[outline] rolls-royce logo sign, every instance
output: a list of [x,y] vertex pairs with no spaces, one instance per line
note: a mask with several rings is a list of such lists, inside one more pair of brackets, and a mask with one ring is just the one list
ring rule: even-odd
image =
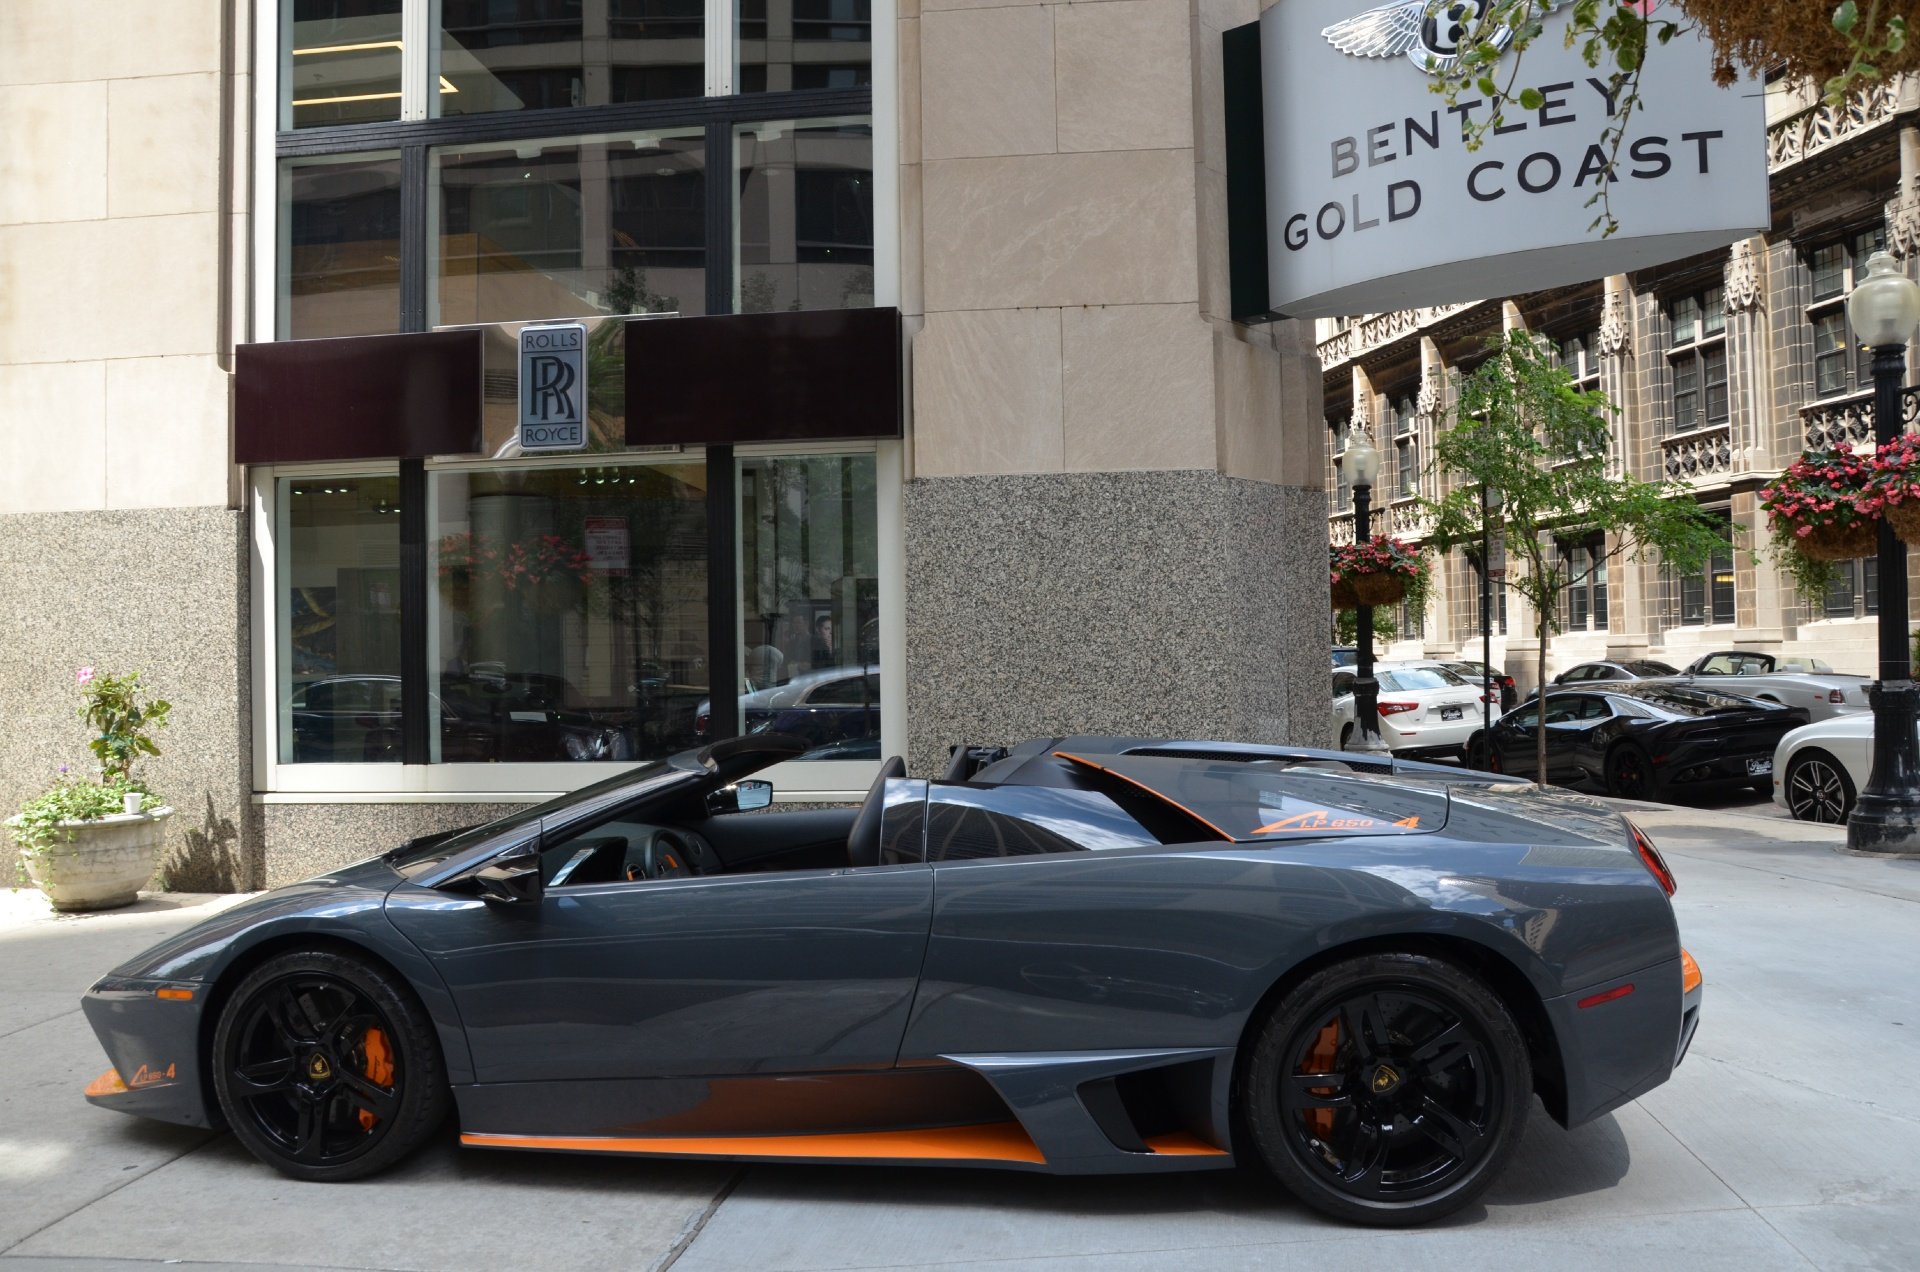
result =
[[586,384],[584,323],[526,326],[519,334],[520,446],[528,452],[583,449],[587,443],[585,416]]

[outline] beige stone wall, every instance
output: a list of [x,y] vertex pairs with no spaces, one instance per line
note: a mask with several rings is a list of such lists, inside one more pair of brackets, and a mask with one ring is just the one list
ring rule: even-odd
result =
[[9,0],[0,6],[0,293],[0,514],[234,505],[236,486],[228,458],[228,361],[239,303],[246,236],[244,166],[247,87],[245,0]]
[[964,0],[907,0],[900,16],[902,302],[913,328],[913,475],[923,477],[1188,469],[1308,488],[1323,486],[1319,401],[1311,328],[1291,323],[1272,331],[1238,328],[1228,317],[1220,32],[1256,17],[1254,0],[1098,0],[1092,3],[1005,4]]

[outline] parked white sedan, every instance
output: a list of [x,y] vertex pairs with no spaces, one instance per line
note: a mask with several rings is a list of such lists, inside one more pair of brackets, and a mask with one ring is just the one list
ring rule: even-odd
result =
[[[1399,755],[1462,754],[1469,738],[1482,727],[1482,686],[1468,681],[1435,661],[1377,664],[1380,736],[1391,751]],[[1336,697],[1332,708],[1342,750],[1350,746],[1357,734],[1349,675],[1346,694]],[[1491,716],[1496,721],[1500,715],[1498,688],[1494,689]],[[1336,675],[1336,689],[1341,687],[1344,670]]]
[[1844,824],[1871,772],[1874,716],[1868,711],[1858,711],[1812,722],[1784,734],[1776,748],[1773,771],[1773,800],[1798,820],[1828,824]]

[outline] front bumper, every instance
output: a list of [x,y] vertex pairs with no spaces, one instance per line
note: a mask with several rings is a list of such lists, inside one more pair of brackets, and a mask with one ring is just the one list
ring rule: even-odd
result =
[[91,1104],[117,1111],[195,1127],[215,1126],[209,1095],[202,1084],[201,1025],[208,986],[191,982],[108,976],[94,985],[82,999],[83,1010],[113,1065],[86,1087],[85,1096]]

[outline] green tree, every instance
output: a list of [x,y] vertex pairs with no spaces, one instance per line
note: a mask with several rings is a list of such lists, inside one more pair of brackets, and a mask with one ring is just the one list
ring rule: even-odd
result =
[[[1510,567],[1507,585],[1532,606],[1538,643],[1537,682],[1545,686],[1547,641],[1559,628],[1559,596],[1572,581],[1556,540],[1585,538],[1604,530],[1606,543],[1589,569],[1616,558],[1641,561],[1651,553],[1681,572],[1697,572],[1725,541],[1720,527],[1678,483],[1650,483],[1609,472],[1610,417],[1618,410],[1601,392],[1578,389],[1569,370],[1557,364],[1548,346],[1522,331],[1513,333],[1463,382],[1455,425],[1437,439],[1430,469],[1454,479],[1458,487],[1438,501],[1422,501],[1435,520],[1431,541],[1438,549],[1478,546],[1482,535],[1481,489],[1497,489],[1503,497],[1494,528],[1504,533]],[[1545,781],[1544,711],[1536,731],[1536,780]]]
[[[1336,610],[1334,614],[1333,645],[1348,646],[1357,644],[1358,626],[1358,610]],[[1372,607],[1372,627],[1376,642],[1390,642],[1398,638],[1398,630],[1391,607]]]

